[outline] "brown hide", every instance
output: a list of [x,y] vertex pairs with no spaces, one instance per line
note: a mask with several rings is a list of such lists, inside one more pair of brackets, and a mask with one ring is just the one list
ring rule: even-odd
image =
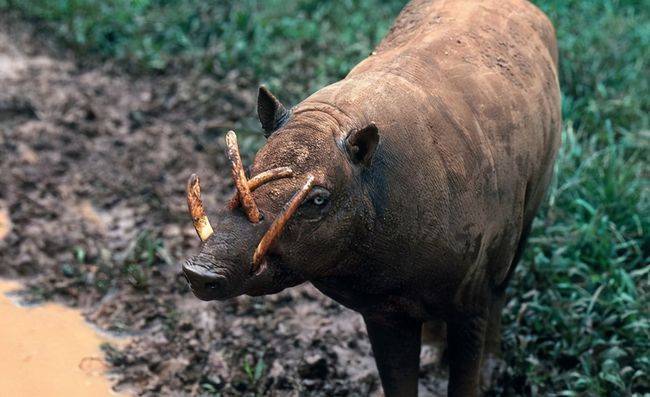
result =
[[[256,156],[250,176],[278,167],[291,167],[294,176],[260,186],[252,195],[263,214],[271,219],[312,174],[316,185],[332,192],[330,215],[310,224],[296,215],[272,250],[275,260],[264,275],[251,277],[240,291],[266,294],[307,279],[326,294],[364,315],[385,392],[389,396],[416,395],[421,323],[439,319],[446,322],[450,370],[449,395],[476,395],[481,364],[498,351],[500,318],[505,286],[524,246],[527,232],[548,186],[560,140],[560,94],[557,75],[557,51],[553,27],[542,12],[524,0],[441,0],[409,2],[375,52],[352,70],[345,79],[320,90],[283,115],[282,124],[266,120],[267,143]],[[374,124],[380,140],[374,155],[361,162],[352,161],[345,142],[350,132],[365,129]],[[268,225],[260,222],[248,233],[257,238]],[[291,276],[282,275],[283,284],[271,285],[285,267]],[[233,246],[215,238],[205,246]],[[219,255],[204,252],[205,264]],[[266,111],[261,114],[270,117],[275,113]]]

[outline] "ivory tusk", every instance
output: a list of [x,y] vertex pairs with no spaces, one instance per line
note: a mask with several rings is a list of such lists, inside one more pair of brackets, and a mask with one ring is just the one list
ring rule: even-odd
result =
[[188,208],[192,219],[193,225],[198,235],[202,241],[206,241],[213,233],[213,230],[206,214],[204,210],[201,198],[200,180],[196,174],[192,174],[189,179],[187,185],[187,198]]
[[254,253],[253,260],[253,271],[257,272],[269,248],[281,233],[289,219],[291,218],[314,185],[314,177],[310,174],[305,183],[300,190],[296,192],[287,204],[283,208],[280,214],[275,219],[265,234],[260,241]]
[[[280,167],[269,170],[263,172],[255,176],[248,180],[248,186],[250,191],[252,192],[262,185],[273,180],[290,177],[293,175],[292,169],[288,167]],[[232,210],[238,207],[240,202],[239,195],[237,192],[234,197],[229,201],[228,208]]]
[[237,142],[236,134],[232,130],[227,133],[225,138],[227,147],[227,154],[232,166],[232,174],[235,185],[237,189],[238,195],[245,213],[251,222],[256,223],[260,221],[260,214],[252,196],[244,170],[241,159]]

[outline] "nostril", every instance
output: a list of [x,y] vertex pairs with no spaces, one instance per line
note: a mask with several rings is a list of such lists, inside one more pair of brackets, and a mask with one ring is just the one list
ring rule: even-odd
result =
[[183,266],[183,273],[188,282],[195,287],[198,286],[206,288],[216,288],[218,285],[222,277],[202,267],[198,267],[192,264],[188,263]]
[[226,275],[221,273],[222,268],[211,265],[206,265],[203,263],[189,260],[183,264],[183,272],[189,283],[190,288],[196,297],[203,300],[224,299],[232,295],[233,290],[231,283]]
[[190,283],[197,284],[203,284],[207,280],[211,281],[219,276],[215,275],[210,270],[206,269],[202,266],[196,266],[192,264],[186,264],[183,268],[183,273],[185,277]]
[[219,283],[215,281],[209,281],[204,283],[204,286],[206,290],[215,290],[219,289]]

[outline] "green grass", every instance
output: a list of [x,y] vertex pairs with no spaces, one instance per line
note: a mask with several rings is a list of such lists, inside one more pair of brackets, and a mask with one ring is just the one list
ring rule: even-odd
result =
[[[557,162],[557,171],[547,202],[534,225],[529,247],[510,289],[511,300],[504,312],[504,356],[508,367],[492,394],[589,395],[618,396],[650,394],[650,237],[649,173],[650,144],[649,115],[650,1],[587,1],[539,0],[539,4],[553,20],[559,37],[561,82],[563,94],[564,140]],[[189,65],[219,79],[233,70],[269,84],[285,99],[295,100],[343,76],[357,62],[365,57],[385,32],[404,1],[363,0],[322,2],[313,0],[224,1],[216,4],[194,0],[113,0],[102,2],[87,0],[0,0],[0,10],[9,8],[44,24],[82,57],[119,61],[135,72],[171,72]]]
[[495,394],[590,395],[617,396],[650,393],[650,238],[650,212],[648,182],[649,135],[648,130],[650,37],[649,2],[594,1],[551,2],[540,4],[556,24],[560,49],[564,128],[563,141],[556,167],[556,177],[545,206],[536,221],[525,258],[518,270],[510,291],[513,298],[504,312],[504,351],[508,366],[502,387],[495,390]]
[[364,1],[342,0],[334,1],[304,0],[296,1],[274,0],[252,0],[207,2],[200,0],[34,0],[0,0],[0,9],[14,9],[24,17],[43,23],[66,44],[77,51],[81,56],[115,60],[137,72],[161,72],[171,69],[190,67],[218,76],[224,76],[233,71],[262,80],[272,88],[289,99],[296,100],[306,92],[314,91],[338,76],[342,76],[361,59],[369,54],[373,45],[379,41],[402,6],[404,1]]

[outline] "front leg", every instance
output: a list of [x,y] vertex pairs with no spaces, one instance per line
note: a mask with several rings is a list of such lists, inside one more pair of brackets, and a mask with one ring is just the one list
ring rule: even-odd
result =
[[385,396],[390,397],[406,397],[417,396],[418,390],[419,356],[420,356],[422,323],[407,316],[379,315],[375,316],[364,316],[368,333]]

